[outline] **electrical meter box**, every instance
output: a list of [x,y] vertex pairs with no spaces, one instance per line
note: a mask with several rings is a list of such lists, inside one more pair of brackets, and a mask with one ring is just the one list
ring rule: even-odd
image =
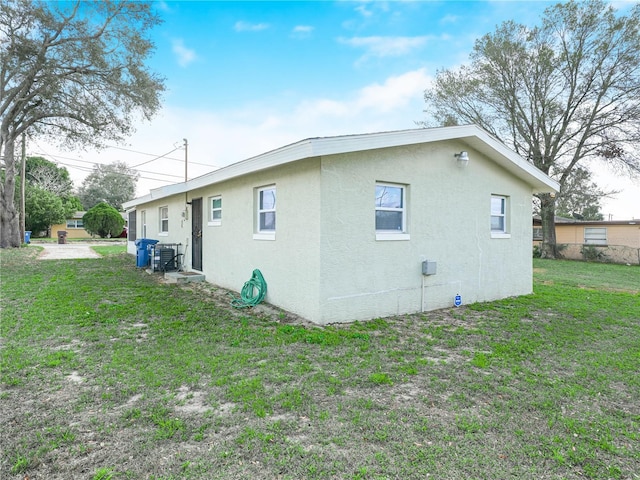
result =
[[438,262],[426,260],[422,262],[422,274],[426,276],[431,275],[435,275],[436,273],[437,267],[437,263]]

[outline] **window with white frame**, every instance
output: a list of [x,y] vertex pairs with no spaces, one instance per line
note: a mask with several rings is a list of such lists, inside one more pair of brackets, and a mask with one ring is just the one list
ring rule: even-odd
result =
[[169,221],[168,206],[164,206],[159,208],[159,234],[168,234],[169,230]]
[[147,229],[146,214],[146,210],[142,210],[144,211],[141,211],[141,238],[147,238]]
[[584,244],[603,245],[607,245],[607,227],[584,227]]
[[84,228],[82,219],[69,219],[67,220],[66,221],[66,228],[71,229],[80,229]]
[[210,213],[209,218],[208,225],[212,226],[216,226],[221,225],[222,217],[222,200],[221,196],[210,197]]
[[508,219],[507,215],[508,201],[508,196],[491,195],[491,205],[490,209],[491,217],[491,234],[495,237],[503,237],[508,236]]
[[407,214],[406,203],[406,186],[402,185],[386,183],[377,183],[375,187],[375,222],[376,238],[379,240],[407,239],[406,214]]
[[276,189],[275,184],[257,189],[257,233],[260,234],[274,235],[276,230]]

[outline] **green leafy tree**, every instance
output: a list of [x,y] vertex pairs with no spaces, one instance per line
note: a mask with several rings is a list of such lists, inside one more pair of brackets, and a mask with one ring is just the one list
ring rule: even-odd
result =
[[48,233],[51,225],[64,222],[67,217],[67,211],[61,198],[53,193],[38,187],[27,187],[25,194],[25,230],[32,231],[35,236],[42,231]]
[[135,198],[136,184],[139,177],[139,173],[128,167],[126,163],[122,162],[115,162],[108,165],[96,165],[91,173],[87,176],[79,190],[78,195],[86,211],[100,202],[105,202],[112,206],[118,210],[122,210],[122,203]]
[[14,204],[17,166],[15,150],[23,133],[55,142],[67,147],[86,146],[102,147],[107,142],[118,142],[130,135],[139,114],[149,120],[160,107],[159,95],[164,89],[163,80],[148,70],[145,64],[155,47],[148,37],[149,30],[160,22],[150,2],[121,0],[95,1],[50,2],[39,0],[5,0],[0,3],[0,152],[6,169],[0,185],[0,247],[18,247],[21,243],[18,213]]
[[101,202],[87,211],[83,217],[83,222],[85,230],[91,234],[100,236],[102,238],[106,238],[118,236],[122,232],[125,221],[121,214],[114,208],[106,203]]
[[[557,4],[546,9],[539,26],[527,26],[508,21],[497,27],[495,31],[477,40],[470,57],[471,63],[457,69],[439,71],[431,88],[425,91],[426,111],[436,123],[459,124],[475,123],[504,142],[545,173],[554,175],[564,190],[576,168],[591,159],[601,160],[620,167],[629,174],[640,173],[640,161],[637,153],[640,140],[640,4],[631,5],[627,15],[620,15],[611,5],[600,0],[589,0],[584,2],[571,1]],[[553,258],[557,255],[554,217],[556,204],[552,194],[540,194],[539,199],[543,230],[542,256]]]
[[[73,183],[67,169],[63,167],[59,167],[54,163],[42,157],[27,157],[25,168],[25,176],[27,184],[27,196],[34,195],[33,191],[44,190],[56,196],[61,200],[64,211],[65,219],[71,217],[78,211],[84,210],[79,199],[73,193]],[[60,223],[65,220],[57,220],[52,223],[48,223],[47,216],[42,216],[41,212],[32,212],[28,209],[35,203],[25,201],[26,218],[39,219],[39,228],[33,232],[48,231],[53,223]],[[40,200],[36,205],[42,205],[46,198],[52,199],[51,196],[38,195]],[[51,205],[51,211],[57,210],[57,202]]]
[[[41,157],[27,157],[25,168],[26,183],[25,188],[25,229],[32,231],[34,236],[44,231],[48,236],[51,224],[64,222],[65,218],[69,218],[76,212],[83,209],[82,205],[77,197],[72,194],[73,183],[66,168],[57,165]],[[20,191],[22,179],[17,176],[16,183],[16,190]],[[60,215],[61,206],[64,213]],[[16,195],[16,202],[20,196]]]
[[62,196],[63,205],[65,209],[66,218],[70,218],[72,216],[77,212],[82,210],[83,206],[77,196]]
[[72,217],[75,213],[82,210],[82,206],[78,198],[72,195],[58,195],[40,187],[27,184],[25,191],[25,230],[32,231],[34,236],[44,232],[48,237],[51,225],[62,223],[67,219]]

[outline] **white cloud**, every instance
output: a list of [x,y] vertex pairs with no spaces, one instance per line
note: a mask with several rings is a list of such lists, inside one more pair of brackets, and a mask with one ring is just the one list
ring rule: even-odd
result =
[[[130,149],[159,156],[182,144],[182,139],[187,138],[189,143],[188,164],[189,179],[201,176],[215,169],[307,138],[416,128],[415,121],[422,119],[424,105],[423,92],[433,81],[423,68],[387,78],[381,82],[366,85],[342,98],[312,98],[292,105],[275,101],[267,105],[248,103],[229,111],[213,111],[189,110],[167,105],[152,122],[139,125],[137,133],[127,141]],[[138,185],[137,194],[141,195],[168,183],[149,178],[180,182],[184,172],[184,149],[169,154],[170,159],[162,158],[143,166],[144,171],[175,175],[171,177],[143,173]],[[618,177],[613,186],[625,189],[617,198],[603,201],[603,214],[612,213],[614,219],[640,218],[640,190],[637,183],[629,181],[623,184]],[[90,162],[110,163],[120,159],[133,166],[154,157],[116,149],[107,149],[102,152],[66,152],[59,155],[83,159]],[[77,187],[88,173],[68,167]],[[37,151],[54,160],[54,148]]]
[[252,32],[261,31],[269,28],[269,24],[265,23],[259,23],[255,24],[247,22],[241,21],[235,22],[234,28],[237,32],[254,31]]
[[367,6],[363,4],[364,5],[359,5],[353,9],[364,17],[367,18],[367,17],[371,17],[373,14],[372,10],[367,9]]
[[298,25],[293,28],[292,32],[292,36],[296,38],[305,38],[309,37],[314,30],[314,26],[302,25]]
[[186,67],[191,63],[196,60],[197,56],[195,50],[187,48],[184,44],[184,41],[181,39],[172,39],[172,50],[176,56],[178,64],[182,67]]
[[430,38],[426,36],[408,37],[394,37],[373,36],[369,37],[338,38],[339,42],[356,48],[360,48],[366,50],[365,57],[373,56],[378,57],[400,56],[405,55],[416,49],[423,47]]
[[[231,111],[209,111],[189,110],[168,106],[150,123],[139,125],[137,133],[128,141],[131,150],[153,154],[159,156],[182,144],[182,139],[187,138],[189,143],[188,166],[189,179],[201,176],[215,169],[307,138],[416,128],[415,121],[422,119],[424,105],[423,92],[433,81],[424,68],[388,78],[381,82],[366,85],[342,98],[311,98],[292,105],[275,101],[270,104],[244,104]],[[640,190],[637,182],[621,179],[612,174],[608,177],[602,176],[603,185],[624,190],[614,199],[604,199],[602,211],[607,219],[610,212],[615,220],[640,218]],[[147,171],[175,175],[171,177],[143,173],[138,185],[137,195],[145,195],[151,189],[168,184],[151,178],[180,182],[184,171],[184,149],[169,154],[170,159],[159,159],[140,168]],[[61,155],[107,164],[117,160],[124,160],[131,166],[154,157],[115,149],[108,149],[103,152],[72,153],[66,152]],[[88,173],[68,167],[77,187]],[[37,150],[54,160],[54,149]]]
[[165,0],[162,0],[155,2],[154,6],[155,6],[160,10],[164,12],[171,13],[172,11],[168,4]]
[[424,91],[431,82],[424,69],[420,69],[395,77],[390,77],[382,85],[378,84],[370,85],[365,87],[361,90],[356,104],[362,109],[367,108],[371,108],[383,112],[388,112],[400,106],[404,106],[417,97],[422,101]]
[[440,19],[440,24],[453,24],[457,23],[460,19],[460,17],[455,15],[450,14],[446,14],[443,18]]
[[[167,105],[152,122],[139,125],[137,131],[127,142],[132,152],[109,148],[102,152],[68,153],[64,155],[107,164],[119,159],[135,165],[173,150],[175,144],[182,145],[182,139],[187,137],[189,146],[188,178],[200,176],[220,167],[269,151],[306,138],[415,128],[414,121],[421,119],[423,104],[422,93],[430,81],[424,70],[416,70],[386,79],[382,82],[365,86],[348,94],[345,98],[314,98],[301,101],[296,104],[274,101],[267,105],[248,103],[229,111],[189,110]],[[141,167],[144,171],[175,175],[171,178],[143,172],[136,192],[140,195],[168,183],[149,178],[163,178],[172,182],[180,182],[184,171],[184,150],[177,150],[165,158],[159,159]],[[74,182],[79,185],[88,172],[70,169]],[[134,152],[143,152],[154,155],[143,155]]]

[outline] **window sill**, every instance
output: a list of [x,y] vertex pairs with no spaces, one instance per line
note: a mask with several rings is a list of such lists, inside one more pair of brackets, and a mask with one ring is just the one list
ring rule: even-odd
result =
[[511,238],[511,234],[507,233],[493,233],[492,231],[491,236],[491,238],[500,239],[507,239]]
[[168,237],[169,233],[167,232],[161,232],[157,234],[159,235],[157,236],[162,237]]
[[221,226],[221,221],[211,221],[207,223],[207,226]]
[[253,239],[256,240],[262,240],[273,241],[276,239],[275,232],[273,233],[254,233],[253,235]]
[[376,233],[376,241],[405,241],[410,240],[410,234],[404,233]]

